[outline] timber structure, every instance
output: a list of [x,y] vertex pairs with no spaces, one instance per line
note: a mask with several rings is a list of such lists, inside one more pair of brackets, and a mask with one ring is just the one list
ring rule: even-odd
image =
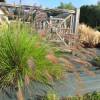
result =
[[74,44],[72,43],[75,43],[78,38],[78,27],[79,21],[80,9],[69,10],[65,9],[41,9],[43,8],[39,6],[19,5],[15,5],[15,4],[13,5],[4,3],[0,3],[0,8],[5,7],[5,9],[9,12],[8,17],[11,21],[11,19],[16,20],[14,19],[18,18],[23,21],[33,23],[30,25],[33,25],[37,31],[42,32],[40,31],[46,32],[47,36],[47,39],[51,41],[57,42],[61,42],[65,45],[67,46],[72,45]]

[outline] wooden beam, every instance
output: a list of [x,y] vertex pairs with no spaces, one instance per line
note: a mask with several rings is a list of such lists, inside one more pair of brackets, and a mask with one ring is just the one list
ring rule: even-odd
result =
[[75,34],[79,33],[78,32],[79,19],[80,15],[80,9],[76,9],[76,13],[75,20]]
[[50,17],[51,20],[58,20],[63,21],[65,19],[61,18]]

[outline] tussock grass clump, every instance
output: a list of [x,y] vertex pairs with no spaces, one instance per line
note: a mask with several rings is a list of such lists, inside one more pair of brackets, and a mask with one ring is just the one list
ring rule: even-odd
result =
[[91,28],[91,27],[84,24],[81,24],[79,27],[80,38],[80,42],[81,42],[88,45],[88,46],[92,47],[100,43],[100,32],[97,31]]
[[[49,53],[49,47],[42,39],[42,38],[35,34],[31,34],[31,31],[29,27],[26,26],[28,25],[18,24],[14,24],[16,25],[12,25],[7,29],[2,31],[2,33],[0,30],[0,89],[5,89],[9,87],[13,87],[18,89],[17,97],[21,96],[20,98],[24,98],[22,96],[23,96],[21,92],[22,92],[21,88],[25,85],[29,85],[32,80],[41,82],[45,84],[45,83],[49,83],[54,80],[59,79],[60,79],[63,73],[63,68],[57,63],[55,63],[57,58],[53,55],[54,54]],[[22,100],[24,99],[20,99]]]

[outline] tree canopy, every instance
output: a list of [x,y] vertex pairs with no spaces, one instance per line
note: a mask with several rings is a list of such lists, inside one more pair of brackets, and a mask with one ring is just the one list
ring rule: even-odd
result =
[[62,1],[59,6],[57,8],[63,9],[67,9],[71,10],[75,8],[73,4],[71,2],[66,4],[65,5]]
[[99,27],[100,25],[100,3],[96,4],[98,5],[89,5],[91,6],[85,5],[80,8],[80,22],[83,23],[87,24],[88,25],[94,27],[92,28],[97,27]]

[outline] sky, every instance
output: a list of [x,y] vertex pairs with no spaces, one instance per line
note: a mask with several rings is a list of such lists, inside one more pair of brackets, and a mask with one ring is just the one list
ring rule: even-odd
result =
[[[96,2],[100,0],[22,0],[22,4],[32,5],[36,4],[34,5],[40,5],[44,7],[53,8],[58,6],[59,4],[60,6],[60,2],[67,3],[71,2],[74,6],[78,8],[83,5],[87,5],[96,4],[98,3]],[[18,4],[20,0],[5,0],[8,2],[6,3],[11,3],[11,4],[15,3]]]

